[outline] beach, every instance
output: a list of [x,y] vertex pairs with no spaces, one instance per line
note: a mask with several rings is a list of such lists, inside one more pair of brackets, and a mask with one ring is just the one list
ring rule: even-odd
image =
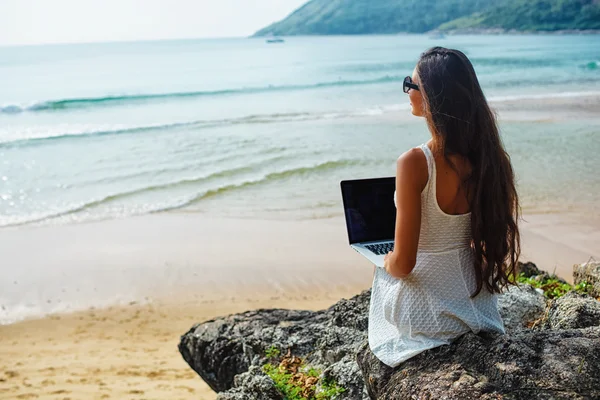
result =
[[[64,277],[64,286],[76,290],[118,295],[125,285],[143,301],[125,301],[105,307],[58,313],[0,327],[0,357],[4,362],[0,371],[0,398],[81,399],[111,398],[176,399],[212,399],[216,396],[184,362],[177,350],[178,338],[195,324],[220,316],[260,308],[280,308],[317,310],[327,308],[342,298],[348,298],[370,287],[373,266],[348,247],[343,219],[287,221],[212,218],[195,214],[167,213],[148,216],[67,226],[33,227],[0,231],[0,250],[15,264],[13,279],[22,279],[14,285],[44,286],[52,276],[52,270],[17,277],[17,271],[42,260],[46,266],[61,264],[64,270],[73,271]],[[592,255],[600,259],[600,227],[558,216],[532,215],[522,225],[524,258],[571,281],[572,264],[584,262]],[[61,291],[55,295],[48,293],[50,304],[61,304]],[[34,252],[22,252],[33,241],[39,244]],[[86,286],[91,278],[95,286]]]
[[300,296],[276,295],[266,298],[248,293],[248,297],[238,295],[212,300],[207,295],[205,300],[175,305],[154,304],[142,306],[134,305],[82,312],[36,320],[0,327],[0,352],[3,362],[0,371],[0,399],[7,399],[195,399],[214,399],[216,395],[181,358],[177,349],[178,337],[196,323],[216,317],[253,309],[277,307],[316,310],[326,308],[337,300],[336,295],[347,296],[353,293],[307,293]]

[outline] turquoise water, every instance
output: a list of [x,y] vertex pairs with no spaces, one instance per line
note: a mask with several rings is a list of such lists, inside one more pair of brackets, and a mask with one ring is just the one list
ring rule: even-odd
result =
[[[261,39],[198,40],[0,48],[0,226],[46,223],[69,223],[173,210],[239,217],[290,218],[323,218],[341,214],[339,179],[394,175],[394,161],[404,150],[427,140],[428,134],[423,120],[410,116],[407,98],[400,89],[403,77],[410,74],[421,52],[435,44],[462,49],[473,62],[486,95],[493,100],[511,99],[513,103],[532,96],[541,104],[563,96],[579,99],[582,93],[600,93],[600,36],[453,36],[440,41],[419,35],[387,36],[290,38],[283,44],[267,44]],[[600,180],[598,156],[600,149],[600,122],[589,117],[554,121],[552,113],[536,121],[508,120],[502,123],[503,136],[517,171],[524,210],[533,212],[598,211]]]

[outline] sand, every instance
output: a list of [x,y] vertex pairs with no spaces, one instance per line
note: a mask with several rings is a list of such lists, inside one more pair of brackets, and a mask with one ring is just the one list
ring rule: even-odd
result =
[[247,299],[239,296],[228,301],[205,300],[197,304],[128,306],[89,311],[31,321],[0,327],[0,351],[2,362],[0,369],[0,399],[215,399],[216,395],[183,360],[177,350],[178,338],[194,324],[218,316],[252,309],[277,306],[283,308],[324,309],[336,301],[324,295],[306,295],[301,298],[287,297],[259,298]]
[[[1,293],[31,306],[24,313],[62,311],[46,317],[0,326],[0,399],[103,399],[212,399],[216,396],[185,363],[177,351],[178,338],[195,324],[215,317],[257,308],[323,309],[344,297],[349,297],[371,286],[372,266],[348,247],[342,218],[306,221],[266,221],[210,218],[199,214],[167,213],[134,218],[66,226],[28,227],[0,230],[0,252],[3,256]],[[573,264],[587,261],[591,255],[600,260],[600,225],[565,215],[527,215],[523,224],[523,257],[570,280]],[[119,304],[89,310],[89,304],[102,300]]]
[[522,261],[532,261],[540,268],[564,278],[569,282],[573,284],[573,265],[584,263],[591,259],[600,260],[600,222],[592,216],[585,219],[580,216],[549,214],[530,214],[525,216],[521,224]]

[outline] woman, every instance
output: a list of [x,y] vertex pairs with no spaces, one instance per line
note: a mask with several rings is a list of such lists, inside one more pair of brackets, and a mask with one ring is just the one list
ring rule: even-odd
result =
[[368,335],[370,350],[382,362],[391,368],[426,350],[448,343],[467,332],[489,331],[503,333],[504,327],[497,309],[496,294],[510,283],[509,277],[515,270],[520,251],[520,243],[518,226],[519,206],[511,164],[500,138],[494,113],[490,110],[471,63],[461,51],[435,47],[423,53],[411,77],[404,79],[404,90],[409,96],[413,115],[425,118],[431,134],[431,140],[402,154],[397,161],[395,202],[397,210],[394,251],[386,255],[384,268],[376,268],[371,297]]

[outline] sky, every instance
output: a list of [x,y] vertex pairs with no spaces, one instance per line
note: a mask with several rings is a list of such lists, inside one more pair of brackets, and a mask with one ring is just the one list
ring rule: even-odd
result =
[[188,38],[234,37],[249,36],[259,29],[283,18],[309,0],[0,0],[0,46],[30,44],[95,42]]

